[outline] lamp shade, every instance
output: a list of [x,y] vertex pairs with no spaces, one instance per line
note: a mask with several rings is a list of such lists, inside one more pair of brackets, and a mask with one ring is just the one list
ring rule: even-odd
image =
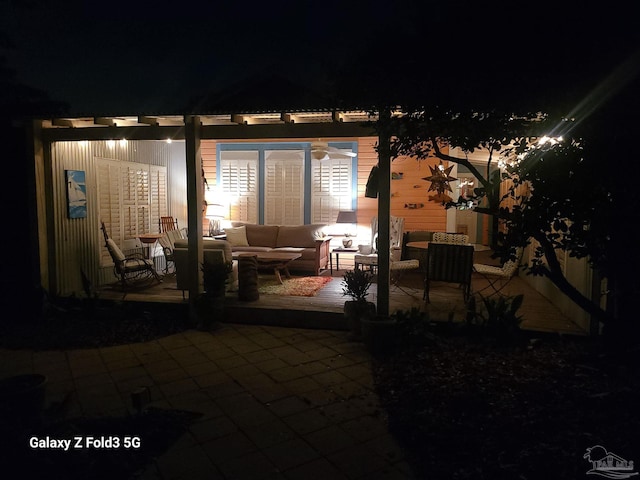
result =
[[206,210],[205,215],[206,217],[215,218],[224,218],[225,216],[226,210],[224,206],[225,205],[217,204],[208,204]]
[[350,224],[357,223],[357,218],[356,211],[352,210],[341,210],[343,211],[339,211],[337,218],[336,223],[346,223]]

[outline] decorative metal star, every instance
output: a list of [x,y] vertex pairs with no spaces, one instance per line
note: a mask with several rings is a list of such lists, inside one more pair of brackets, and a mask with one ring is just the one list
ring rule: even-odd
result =
[[422,179],[432,182],[428,190],[429,191],[436,191],[438,195],[442,195],[446,191],[452,192],[452,189],[448,182],[456,181],[458,178],[451,177],[450,173],[453,168],[453,165],[446,168],[445,169],[441,161],[438,166],[435,167],[429,166],[431,173],[431,177],[425,177]]

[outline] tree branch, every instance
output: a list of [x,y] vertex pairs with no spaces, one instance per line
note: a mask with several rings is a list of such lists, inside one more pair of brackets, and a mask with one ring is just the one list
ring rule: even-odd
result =
[[566,295],[581,308],[589,314],[594,316],[597,320],[606,323],[612,320],[606,312],[578,290],[566,279],[563,273],[554,248],[552,244],[547,239],[543,232],[535,237],[541,246],[543,250],[547,263],[548,267],[541,266],[537,269],[537,274],[544,275]]

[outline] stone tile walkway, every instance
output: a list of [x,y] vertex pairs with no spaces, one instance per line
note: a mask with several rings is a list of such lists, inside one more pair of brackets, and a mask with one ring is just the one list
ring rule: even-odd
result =
[[142,478],[168,480],[190,479],[289,479],[405,479],[413,477],[401,450],[389,432],[373,386],[370,357],[361,344],[346,341],[346,332],[251,325],[227,325],[213,333],[189,331],[150,342],[103,348],[41,352],[0,350],[0,377],[26,373],[40,373],[47,376],[47,402],[57,402],[72,392],[68,416],[120,415],[133,411],[131,393],[144,386],[149,389],[153,406],[193,411],[202,414],[169,450],[149,466]]

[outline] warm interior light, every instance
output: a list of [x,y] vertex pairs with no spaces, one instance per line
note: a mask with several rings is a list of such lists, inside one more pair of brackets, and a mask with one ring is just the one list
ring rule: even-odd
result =
[[209,221],[209,236],[212,236],[220,234],[222,230],[221,225],[221,220],[225,218],[226,214],[226,209],[224,205],[220,204],[208,204],[206,210],[205,215]]
[[[357,215],[355,210],[341,210],[338,214],[336,221],[336,223],[345,224],[357,224]],[[342,243],[344,247],[347,248],[351,247],[353,242],[349,237],[352,235],[352,230],[346,229]]]

